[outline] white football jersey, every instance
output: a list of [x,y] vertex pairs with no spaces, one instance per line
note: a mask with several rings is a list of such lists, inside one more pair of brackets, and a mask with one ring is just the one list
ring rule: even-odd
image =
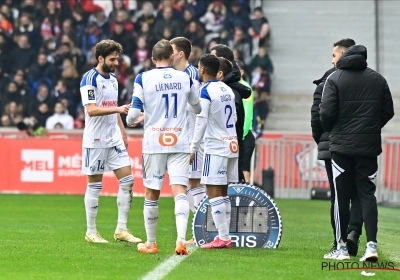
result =
[[134,91],[132,99],[132,108],[144,109],[144,126],[143,153],[189,153],[189,134],[187,124],[187,112],[186,108],[187,104],[196,105],[199,101],[194,88],[192,79],[184,72],[175,70],[171,67],[158,67],[154,69],[140,74],[136,78],[134,85]]
[[[193,88],[197,91],[201,86],[201,82],[198,73],[198,69],[191,64],[190,63],[184,71],[186,73],[187,73],[192,80],[193,82]],[[193,136],[195,123],[196,119],[196,115],[191,109],[189,105],[188,106],[188,126],[190,138],[190,142]]]
[[202,109],[201,113],[198,115],[208,118],[208,122],[204,136],[204,154],[212,154],[231,158],[238,157],[238,147],[237,136],[235,127],[236,117],[235,96],[231,88],[224,83],[218,80],[212,80],[207,82],[199,89]]
[[116,76],[112,73],[109,74],[109,77],[105,77],[94,68],[93,69],[85,73],[80,84],[80,90],[83,106],[85,106],[85,126],[83,136],[83,147],[88,148],[105,148],[114,147],[123,144],[121,133],[118,123],[117,114],[113,114],[102,116],[94,116],[90,117],[87,112],[85,105],[92,103],[99,107],[118,107],[118,84]]

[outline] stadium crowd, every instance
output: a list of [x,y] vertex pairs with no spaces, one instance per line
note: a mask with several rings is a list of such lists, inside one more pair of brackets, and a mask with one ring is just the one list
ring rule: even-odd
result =
[[137,74],[152,69],[151,48],[158,40],[184,36],[192,42],[192,51],[188,61],[196,67],[201,54],[208,53],[215,44],[225,44],[234,50],[235,58],[245,62],[245,78],[252,86],[255,92],[254,117],[257,127],[261,128],[268,114],[268,101],[270,93],[270,76],[273,72],[273,65],[268,55],[269,35],[270,31],[268,21],[261,8],[250,9],[249,0],[233,1],[157,0],[153,1],[111,0],[51,0],[47,1],[29,0],[0,0],[0,127],[14,127],[25,118],[33,118],[42,126],[49,130],[59,128],[68,129],[83,128],[85,116],[79,91],[79,83],[84,73],[97,65],[94,53],[94,45],[101,40],[109,38],[119,42],[123,47],[123,54],[116,72],[118,78],[119,104],[126,104],[131,102],[134,81]]

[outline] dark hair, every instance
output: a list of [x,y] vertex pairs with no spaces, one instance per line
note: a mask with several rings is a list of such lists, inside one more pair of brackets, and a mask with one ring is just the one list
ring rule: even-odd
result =
[[224,76],[224,77],[231,72],[233,67],[231,62],[227,59],[222,57],[217,58],[219,59],[220,65],[218,71],[222,71]]
[[228,46],[220,44],[217,44],[211,48],[211,51],[215,50],[217,57],[222,57],[228,59],[229,61],[233,61],[234,59],[234,55],[232,49],[231,50]]
[[113,40],[107,39],[108,40],[103,40],[96,44],[95,47],[95,57],[98,62],[99,55],[100,57],[101,55],[104,59],[108,56],[115,52],[117,52],[118,55],[122,53],[123,51],[122,45],[118,43]]
[[262,13],[263,13],[262,7],[256,7],[255,9],[254,7],[254,12],[258,11]]
[[333,44],[333,47],[339,46],[340,47],[348,48],[355,45],[356,44],[354,40],[349,38],[344,38],[346,39],[342,39],[338,41]]
[[171,56],[173,53],[173,49],[169,40],[162,39],[155,44],[152,50],[152,55],[153,59],[157,61],[168,60]]
[[240,60],[235,60],[236,63],[240,70],[245,70],[245,68],[244,63]]
[[188,59],[190,55],[192,46],[190,41],[187,38],[183,37],[177,37],[170,40],[171,45],[175,45],[176,49],[179,51],[183,51],[184,55],[185,55],[185,59]]
[[200,57],[199,64],[201,64],[202,67],[204,67],[206,73],[211,76],[215,78],[219,70],[220,65],[220,61],[216,56],[209,54],[205,54]]

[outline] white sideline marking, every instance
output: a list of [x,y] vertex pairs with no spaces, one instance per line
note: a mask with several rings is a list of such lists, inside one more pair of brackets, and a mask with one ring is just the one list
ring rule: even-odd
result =
[[168,275],[171,271],[194,252],[199,247],[192,246],[188,246],[187,251],[188,249],[189,255],[187,256],[173,255],[159,265],[153,270],[147,274],[142,278],[140,279],[145,280],[159,280],[163,278]]

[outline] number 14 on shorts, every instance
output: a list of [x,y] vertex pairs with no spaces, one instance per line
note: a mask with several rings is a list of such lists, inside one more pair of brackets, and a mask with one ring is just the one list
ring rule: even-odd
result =
[[104,171],[105,167],[104,168],[105,163],[105,160],[97,160],[97,164],[91,166],[90,169],[92,172],[96,171],[100,171],[100,170]]

